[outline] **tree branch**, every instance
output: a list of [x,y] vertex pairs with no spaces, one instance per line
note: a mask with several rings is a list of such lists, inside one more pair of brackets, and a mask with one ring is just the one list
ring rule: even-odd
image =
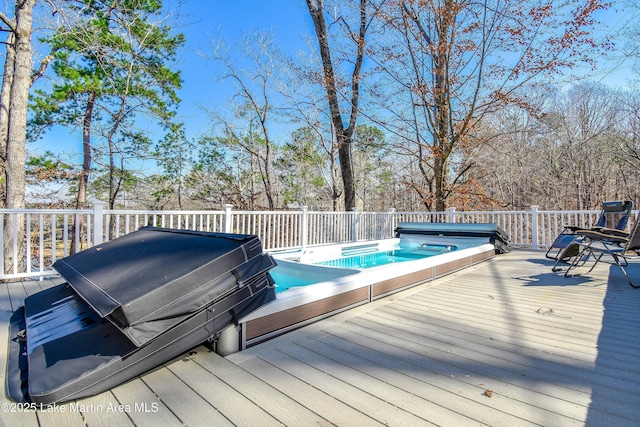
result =
[[2,21],[10,30],[11,31],[15,32],[16,30],[16,24],[15,20],[11,19],[8,17],[2,12],[0,12],[0,21]]

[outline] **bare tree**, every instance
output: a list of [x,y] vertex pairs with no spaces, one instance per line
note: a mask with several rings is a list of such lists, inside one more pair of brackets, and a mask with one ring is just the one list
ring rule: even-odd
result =
[[[407,150],[418,158],[420,175],[417,179],[408,176],[407,183],[419,193],[427,209],[441,211],[446,208],[448,199],[457,193],[478,191],[477,187],[469,179],[469,172],[477,165],[471,154],[476,146],[487,141],[476,132],[486,115],[510,103],[527,109],[532,107],[526,91],[556,76],[561,71],[579,62],[590,63],[589,50],[597,51],[599,47],[589,36],[588,29],[593,25],[593,14],[605,6],[599,1],[559,2],[537,1],[524,3],[487,0],[472,2],[465,0],[400,0],[385,2],[382,8],[388,30],[377,51],[376,61],[387,74],[380,91],[388,101],[387,129],[406,140],[414,148]],[[397,90],[389,94],[390,88]]]
[[289,68],[295,75],[290,79],[301,83],[300,85],[286,86],[281,89],[281,93],[287,98],[289,104],[293,109],[289,117],[294,121],[301,121],[303,127],[309,131],[308,139],[317,141],[317,146],[319,150],[319,159],[326,159],[326,164],[321,167],[323,179],[329,189],[329,196],[331,200],[331,208],[334,212],[339,210],[339,201],[343,193],[340,183],[341,181],[338,166],[338,148],[335,141],[331,119],[327,115],[325,110],[322,106],[323,95],[315,92],[313,85],[308,85],[308,78],[311,73],[308,68],[301,66],[298,61],[290,61]]
[[[216,126],[221,127],[224,135],[218,141],[232,148],[237,147],[247,152],[251,170],[250,177],[255,190],[255,179],[259,180],[267,201],[267,207],[273,210],[276,206],[272,167],[275,157],[275,145],[271,137],[270,129],[274,108],[271,103],[274,87],[277,83],[277,62],[278,50],[273,44],[271,34],[256,32],[247,37],[240,51],[251,64],[252,70],[243,70],[231,57],[226,46],[220,44],[210,58],[221,66],[220,81],[230,81],[237,87],[231,103],[233,107],[233,118],[220,113],[212,113]],[[252,200],[257,192],[252,190]],[[256,207],[252,201],[251,207]]]
[[507,206],[521,208],[534,204],[547,209],[596,209],[603,200],[626,199],[636,200],[637,196],[632,176],[636,173],[638,165],[634,160],[633,148],[637,141],[637,122],[634,118],[632,96],[599,84],[581,83],[566,90],[540,94],[538,105],[539,114],[534,114],[514,106],[502,109],[488,115],[481,130],[492,136],[490,141],[479,150],[480,162],[489,174],[481,179],[488,191]]
[[[357,205],[354,175],[351,154],[352,140],[359,112],[360,84],[362,77],[362,68],[365,52],[365,37],[370,19],[367,14],[370,6],[366,0],[360,0],[358,9],[359,15],[357,30],[352,29],[345,16],[335,17],[335,21],[341,23],[345,32],[355,45],[355,51],[349,85],[343,82],[336,69],[340,68],[333,56],[330,44],[329,28],[326,21],[326,13],[323,0],[306,0],[310,15],[313,21],[323,68],[322,84],[326,91],[332,125],[338,149],[343,186],[344,190],[345,210],[349,210]],[[345,98],[347,102],[345,108],[348,112],[346,127],[341,108]],[[349,91],[350,95],[343,93],[343,90]]]

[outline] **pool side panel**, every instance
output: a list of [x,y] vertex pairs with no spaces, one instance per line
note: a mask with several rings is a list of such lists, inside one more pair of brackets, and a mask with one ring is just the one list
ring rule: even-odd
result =
[[434,276],[437,278],[453,272],[470,266],[471,262],[471,257],[466,257],[468,258],[463,258],[458,260],[450,261],[434,267]]
[[364,287],[329,297],[271,314],[257,319],[251,320],[246,323],[246,340],[249,341],[261,336],[286,328],[319,316],[323,316],[329,313],[360,303],[366,303],[369,301],[368,288]]
[[477,254],[471,256],[471,263],[472,265],[492,258],[496,255],[494,251],[489,250],[481,253]]
[[429,268],[427,269],[404,275],[372,284],[372,298],[375,299],[379,297],[404,288],[429,281],[433,279],[433,268]]

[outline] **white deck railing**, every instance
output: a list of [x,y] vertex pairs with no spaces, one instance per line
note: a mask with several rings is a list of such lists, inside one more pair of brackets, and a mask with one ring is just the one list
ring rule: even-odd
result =
[[[495,223],[506,231],[514,247],[544,248],[549,246],[565,225],[591,226],[597,219],[599,210],[579,211],[540,211],[535,205],[526,211],[458,212],[454,207],[444,212],[396,212],[392,210],[385,212],[313,212],[303,208],[297,211],[236,211],[226,204],[221,211],[157,211],[135,210],[105,210],[102,203],[95,203],[92,209],[79,210],[35,209],[11,210],[1,209],[0,234],[0,279],[14,279],[30,277],[42,277],[55,274],[52,266],[55,261],[70,254],[73,248],[81,250],[148,226],[259,235],[266,251],[282,250],[334,243],[391,238],[398,222],[432,222]],[[5,230],[5,223],[22,223],[28,232],[20,245],[17,230]]]

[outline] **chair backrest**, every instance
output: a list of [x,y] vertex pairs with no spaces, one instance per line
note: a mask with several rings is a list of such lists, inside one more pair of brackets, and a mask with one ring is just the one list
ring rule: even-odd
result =
[[[615,229],[622,230],[626,229],[633,205],[632,201],[627,200],[625,201],[606,201],[602,203],[602,210],[596,225],[598,227],[605,227],[614,228],[613,224],[615,223]],[[617,222],[614,218],[618,218]]]
[[637,251],[640,250],[640,211],[635,219],[635,223],[632,230],[626,245],[625,246],[625,251],[629,251],[633,250]]

